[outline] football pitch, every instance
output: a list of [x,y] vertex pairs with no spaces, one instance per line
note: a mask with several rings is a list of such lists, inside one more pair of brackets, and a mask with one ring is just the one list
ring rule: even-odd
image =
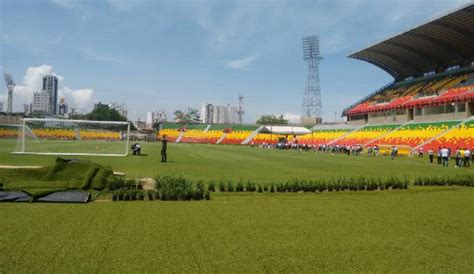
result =
[[[0,246],[0,272],[256,272],[312,272],[333,271],[462,272],[469,273],[474,270],[473,246],[474,208],[474,189],[466,187],[411,187],[407,190],[395,190],[364,192],[286,193],[212,193],[211,201],[175,202],[149,201],[118,202],[100,201],[82,205],[27,203],[0,203]],[[282,151],[236,146],[169,144],[168,153],[169,163],[160,164],[160,143],[142,143],[143,151],[148,156],[108,157],[76,157],[109,166],[132,177],[153,177],[159,174],[179,175],[198,180],[228,180],[251,179],[260,182],[361,175],[373,177],[398,176],[412,178],[420,175],[473,174],[474,168],[443,168],[435,164],[429,164],[427,158],[400,158],[393,161],[386,157],[373,158],[290,151]],[[0,165],[44,165],[53,163],[55,156],[11,155],[16,142],[1,140],[0,145]]]

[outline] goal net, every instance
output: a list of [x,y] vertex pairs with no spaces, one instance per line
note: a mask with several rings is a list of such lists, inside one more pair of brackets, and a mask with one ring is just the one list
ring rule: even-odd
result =
[[20,128],[18,140],[16,148],[13,153],[22,154],[63,155],[115,156],[126,156],[128,153],[130,126],[129,122],[97,121],[56,119],[24,118]]

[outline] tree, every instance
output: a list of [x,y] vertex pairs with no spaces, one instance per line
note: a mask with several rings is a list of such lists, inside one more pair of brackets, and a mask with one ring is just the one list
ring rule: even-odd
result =
[[84,115],[84,118],[88,120],[103,121],[127,121],[126,117],[122,116],[116,109],[111,108],[106,104],[100,104],[100,103],[89,113]]
[[284,125],[288,124],[288,120],[284,119],[283,115],[276,116],[274,115],[262,115],[256,122],[257,124],[262,125],[268,124],[279,125]]
[[178,123],[185,124],[196,123],[200,122],[200,116],[198,110],[193,108],[187,108],[187,111],[177,110],[174,112],[175,117],[175,121]]

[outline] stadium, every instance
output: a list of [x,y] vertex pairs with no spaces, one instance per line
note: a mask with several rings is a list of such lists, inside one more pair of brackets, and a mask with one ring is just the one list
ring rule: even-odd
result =
[[474,111],[474,46],[473,42],[474,24],[472,15],[474,8],[471,4],[458,10],[352,54],[348,57],[371,63],[393,76],[394,81],[358,101],[344,110],[343,115],[347,117],[347,125],[336,125],[314,126],[311,134],[304,134],[297,137],[290,128],[283,134],[276,134],[261,133],[261,129],[256,126],[206,126],[192,126],[176,127],[164,125],[163,133],[180,142],[212,143],[217,144],[249,144],[252,140],[255,144],[268,143],[275,144],[281,138],[288,138],[290,142],[296,137],[300,144],[315,145],[361,145],[365,147],[377,145],[398,146],[406,146],[406,153],[410,153],[421,148],[425,151],[445,146],[454,151],[457,147],[468,148],[474,147],[474,123],[473,119]]
[[[157,131],[134,131],[129,122],[6,117],[0,119],[0,202],[0,222],[2,250],[0,257],[1,272],[376,272],[472,272],[474,267],[472,235],[474,204],[474,158],[466,152],[474,151],[474,4],[469,4],[353,53],[348,57],[370,63],[391,75],[393,81],[346,107],[342,114],[346,118],[344,123],[320,123],[310,126],[234,124],[161,123]],[[131,155],[131,144],[140,143],[141,153]],[[168,163],[159,163],[163,153],[168,153]]]

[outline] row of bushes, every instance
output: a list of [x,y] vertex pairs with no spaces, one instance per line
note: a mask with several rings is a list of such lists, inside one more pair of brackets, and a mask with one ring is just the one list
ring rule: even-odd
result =
[[171,200],[210,200],[210,195],[208,189],[203,182],[194,182],[188,179],[182,177],[164,176],[160,176],[156,178],[156,190],[159,196],[159,199],[163,201]]
[[368,178],[361,176],[362,177],[337,178],[329,180],[294,180],[287,182],[281,182],[265,184],[258,184],[250,180],[246,182],[240,181],[236,182],[230,181],[210,182],[208,186],[209,191],[232,192],[298,192],[351,191],[370,191],[377,190],[400,189],[407,189],[409,184],[409,180],[405,178],[403,179],[395,177],[387,178]]
[[109,189],[112,190],[118,190],[122,189],[127,190],[142,190],[142,186],[141,183],[136,180],[132,179],[125,179],[118,177],[113,181],[109,183]]
[[474,175],[457,175],[453,176],[431,176],[423,177],[415,179],[414,184],[414,185],[419,186],[469,186],[474,187]]
[[144,200],[145,198],[145,194],[143,191],[137,190],[118,190],[113,192],[112,199],[114,201],[127,201]]

